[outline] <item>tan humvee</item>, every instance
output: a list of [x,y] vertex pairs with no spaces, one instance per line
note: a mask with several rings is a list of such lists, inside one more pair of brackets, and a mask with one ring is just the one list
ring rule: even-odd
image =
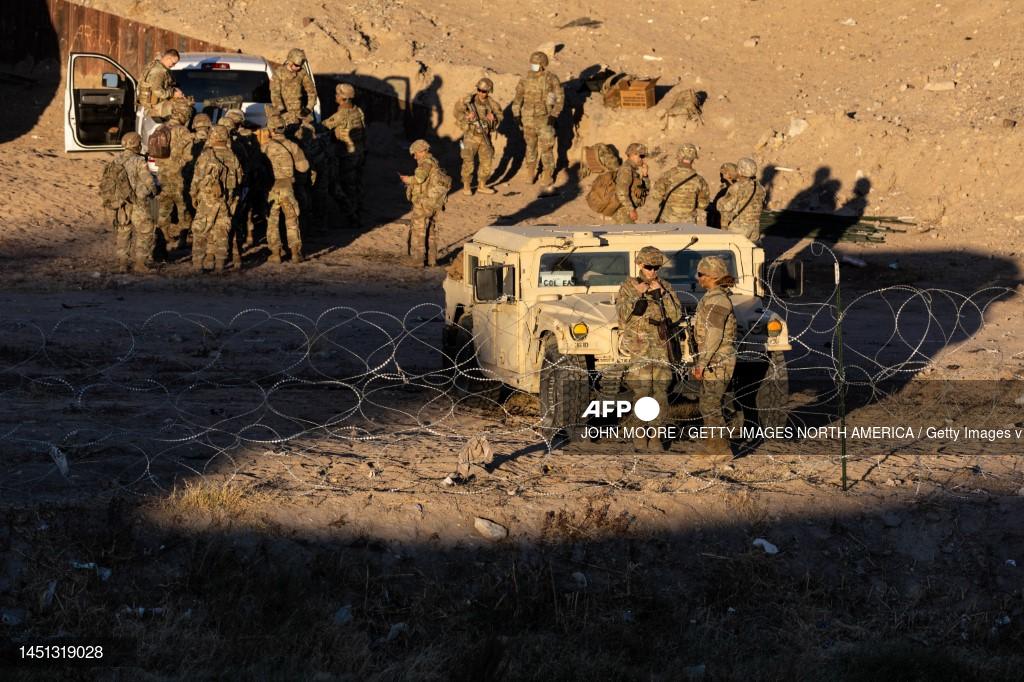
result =
[[[467,243],[460,255],[462,278],[450,276],[444,281],[446,326],[443,346],[446,357],[461,368],[474,361],[474,370],[496,388],[502,384],[540,396],[542,411],[561,429],[578,420],[594,388],[606,395],[616,394],[631,357],[622,349],[614,297],[625,278],[638,276],[635,254],[647,244],[664,251],[668,261],[658,274],[672,285],[684,307],[692,313],[703,292],[696,284],[696,265],[705,254],[722,256],[730,266],[737,283],[731,290],[737,322],[738,375],[745,363],[760,365],[756,404],[762,425],[785,423],[784,404],[789,394],[783,352],[791,349],[786,322],[763,306],[764,250],[741,235],[722,230],[692,225],[659,224],[655,225],[565,226],[492,226],[483,228]],[[693,357],[682,342],[683,360],[679,374],[684,377]],[[682,322],[682,334],[688,334],[688,321]]]

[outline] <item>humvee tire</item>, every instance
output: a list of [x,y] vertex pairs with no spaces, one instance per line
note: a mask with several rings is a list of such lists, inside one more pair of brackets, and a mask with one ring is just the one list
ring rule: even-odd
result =
[[549,335],[543,339],[543,358],[540,374],[540,406],[543,426],[556,430],[561,430],[570,443],[580,440],[585,419],[581,416],[586,409],[589,396],[589,378],[585,355],[565,355],[559,352],[555,336]]
[[443,369],[452,375],[452,385],[459,394],[478,398],[483,403],[497,403],[501,390],[502,383],[495,379],[487,379],[479,365],[473,338],[473,320],[471,314],[464,314],[455,324],[445,325],[442,336],[442,356]]

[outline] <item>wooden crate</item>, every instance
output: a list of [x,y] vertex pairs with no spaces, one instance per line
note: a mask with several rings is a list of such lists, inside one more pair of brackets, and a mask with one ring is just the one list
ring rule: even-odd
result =
[[654,106],[655,102],[655,90],[657,78],[650,80],[631,80],[628,86],[620,89],[620,106],[623,108],[640,109],[646,109]]

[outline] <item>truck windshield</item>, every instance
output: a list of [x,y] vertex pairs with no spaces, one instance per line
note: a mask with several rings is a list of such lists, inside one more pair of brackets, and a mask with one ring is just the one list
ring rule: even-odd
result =
[[717,251],[701,251],[686,250],[673,252],[664,250],[667,261],[658,273],[661,278],[671,283],[674,288],[693,291],[697,289],[697,279],[696,275],[698,262],[706,256],[717,256],[722,258],[727,265],[730,273],[735,279],[736,275],[736,267],[733,253],[727,250]]
[[619,285],[629,274],[629,254],[625,252],[594,251],[594,252],[577,251],[570,253],[560,252],[541,254],[538,286],[545,287]]
[[228,97],[241,97],[242,102],[270,103],[269,78],[265,71],[183,69],[173,71],[172,75],[176,84],[186,96],[194,98],[198,102],[205,100]]

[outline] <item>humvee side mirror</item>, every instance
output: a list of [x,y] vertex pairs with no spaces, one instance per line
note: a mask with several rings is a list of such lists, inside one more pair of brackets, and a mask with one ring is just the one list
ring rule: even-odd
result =
[[120,76],[116,73],[103,73],[101,79],[103,88],[118,88],[120,85]]
[[475,296],[478,301],[494,301],[499,299],[501,295],[501,281],[503,265],[479,267],[474,271],[474,280]]

